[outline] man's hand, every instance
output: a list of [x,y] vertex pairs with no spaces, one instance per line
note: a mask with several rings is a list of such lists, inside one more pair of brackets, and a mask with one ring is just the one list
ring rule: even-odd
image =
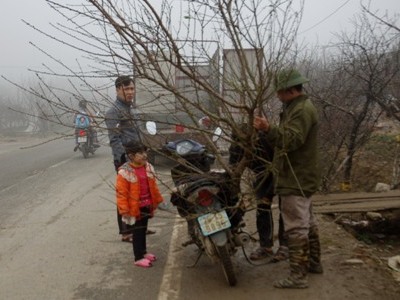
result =
[[124,163],[119,162],[121,161],[115,160],[114,161],[115,170],[118,172],[118,168]]
[[253,127],[259,130],[267,132],[269,131],[270,125],[268,121],[265,117],[257,116],[254,117]]
[[132,216],[130,216],[126,214],[127,215],[122,215],[122,221],[126,224],[130,225],[134,225],[136,221],[136,218]]

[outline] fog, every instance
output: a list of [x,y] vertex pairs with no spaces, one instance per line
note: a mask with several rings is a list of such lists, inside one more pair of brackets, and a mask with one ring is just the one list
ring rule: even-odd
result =
[[[50,8],[45,0],[2,0],[2,8],[0,12],[0,38],[2,42],[0,61],[0,74],[10,80],[25,86],[35,85],[38,80],[32,70],[45,70],[49,68],[61,72],[62,68],[51,60],[41,49],[70,67],[75,68],[79,65],[85,66],[85,62],[80,53],[64,46],[29,27],[22,19],[50,35],[57,32],[50,24],[60,22],[65,22],[57,12]],[[360,12],[360,0],[332,0],[328,1],[314,0],[305,0],[303,20],[299,29],[299,42],[308,47],[322,46],[334,41],[334,34],[342,31],[351,30],[351,21],[355,13]],[[373,11],[377,11],[381,15],[387,13],[392,16],[400,14],[400,2],[396,0],[380,0],[378,1],[371,1],[370,5]],[[0,87],[2,91],[2,99],[16,96],[17,92],[15,87],[0,77]],[[66,78],[51,78],[53,82],[62,82]],[[71,3],[65,0],[56,0],[57,3]],[[72,2],[77,4],[82,2],[76,0]],[[368,0],[361,3],[368,4]]]

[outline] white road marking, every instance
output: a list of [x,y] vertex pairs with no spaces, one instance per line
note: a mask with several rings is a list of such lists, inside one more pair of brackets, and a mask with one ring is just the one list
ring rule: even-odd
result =
[[50,166],[49,168],[55,168],[68,162],[72,160],[73,158],[74,160],[74,157],[70,157],[72,158],[67,159],[55,164]]
[[158,300],[174,300],[179,299],[180,293],[182,270],[182,265],[178,258],[182,251],[175,251],[178,244],[178,240],[181,235],[184,234],[184,229],[186,225],[186,221],[184,219],[176,217],[174,224],[166,263],[165,265],[163,277],[158,296]]

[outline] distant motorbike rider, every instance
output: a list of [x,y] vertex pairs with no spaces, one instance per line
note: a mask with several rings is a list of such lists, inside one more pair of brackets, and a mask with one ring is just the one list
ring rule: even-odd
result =
[[85,100],[81,100],[80,102],[79,100],[79,105],[78,112],[74,114],[75,136],[75,140],[76,144],[74,148],[74,152],[76,152],[79,146],[78,142],[78,138],[79,132],[82,128],[81,128],[76,124],[78,123],[77,118],[82,118],[86,119],[88,123],[87,125],[88,135],[93,146],[93,147],[97,148],[101,146],[98,144],[97,133],[91,124],[95,123],[94,119],[87,107],[87,101]]

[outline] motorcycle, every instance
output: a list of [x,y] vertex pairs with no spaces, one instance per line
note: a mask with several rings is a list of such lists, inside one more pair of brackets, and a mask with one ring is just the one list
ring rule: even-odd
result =
[[82,152],[84,158],[88,158],[90,152],[93,156],[98,147],[99,146],[95,147],[92,140],[92,134],[91,130],[87,128],[88,129],[78,129],[76,134],[78,135],[77,137],[77,141],[78,143],[76,147]]
[[[215,156],[209,152],[205,146],[193,140],[184,139],[166,143],[163,149],[166,153],[177,159],[178,164],[171,169],[171,174],[175,187],[171,197],[171,203],[177,207],[179,215],[187,220],[189,241],[183,245],[196,244],[199,249],[199,255],[194,265],[195,266],[204,252],[212,261],[220,263],[225,277],[230,286],[236,285],[237,281],[232,261],[232,255],[236,252],[238,247],[243,247],[250,239],[249,234],[243,231],[244,223],[242,218],[244,213],[237,205],[239,198],[232,185],[230,176],[227,172],[211,170],[211,166],[215,160]],[[222,130],[218,128],[214,131],[213,142],[217,139]]]

